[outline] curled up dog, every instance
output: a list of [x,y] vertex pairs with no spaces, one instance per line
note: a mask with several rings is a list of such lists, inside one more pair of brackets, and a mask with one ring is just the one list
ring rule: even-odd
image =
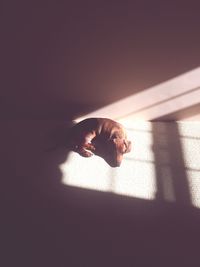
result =
[[121,164],[123,159],[123,155],[131,151],[131,141],[128,141],[126,132],[123,126],[119,123],[110,119],[106,118],[88,118],[78,123],[71,128],[67,136],[66,145],[69,149],[78,153],[84,157],[90,157],[94,154],[101,157],[112,167],[119,167]]

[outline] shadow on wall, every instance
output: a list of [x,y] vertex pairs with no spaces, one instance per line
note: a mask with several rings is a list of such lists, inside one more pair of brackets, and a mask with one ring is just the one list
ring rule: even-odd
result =
[[[178,131],[175,124],[167,124],[162,129],[157,123],[153,130],[157,185],[158,190],[156,201],[150,201],[134,198],[130,198],[109,193],[99,192],[71,187],[61,184],[62,175],[58,166],[67,160],[68,152],[62,148],[54,151],[46,152],[46,148],[54,144],[58,137],[48,138],[52,133],[65,132],[70,124],[63,121],[9,121],[2,124],[1,153],[2,172],[1,187],[1,195],[4,208],[1,218],[1,224],[3,248],[2,266],[72,266],[175,266],[199,266],[199,233],[200,211],[190,206],[190,199],[181,148],[178,138]],[[165,143],[168,154],[172,184],[176,199],[176,203],[168,203],[162,200],[166,189],[164,182],[165,171],[162,166],[162,150],[164,145],[160,143],[159,136],[161,132],[165,137]]]
[[155,164],[157,187],[157,194],[156,198],[160,201],[161,200],[165,200],[174,201],[178,204],[183,205],[189,205],[191,204],[189,188],[188,187],[188,179],[186,173],[186,169],[183,156],[183,153],[180,140],[180,136],[178,127],[177,123],[158,123],[152,123],[153,144],[153,148],[155,160]]

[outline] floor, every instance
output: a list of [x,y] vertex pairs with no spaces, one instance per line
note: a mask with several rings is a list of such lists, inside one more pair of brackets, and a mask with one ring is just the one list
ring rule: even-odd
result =
[[179,202],[200,208],[200,169],[199,165],[200,159],[200,122],[176,122],[172,123],[156,122],[142,122],[140,121],[127,125],[128,138],[132,141],[133,147],[132,153],[126,154],[123,162],[120,168],[112,168],[101,158],[94,156],[91,158],[82,158],[77,153],[71,152],[67,161],[60,166],[63,173],[63,184],[96,190],[145,199],[152,200],[158,199],[171,203]]
[[62,148],[55,150],[50,150],[55,140],[59,139],[67,127],[65,121],[30,121],[6,121],[2,122],[1,139],[1,195],[3,207],[1,214],[1,237],[2,249],[1,266],[27,266],[31,267],[55,266],[59,267],[68,266],[72,267],[109,266],[190,266],[195,267],[200,265],[199,251],[200,239],[200,217],[199,188],[200,172],[199,168],[200,148],[200,122],[177,122],[169,123],[153,122],[139,122],[126,125],[129,137],[133,142],[133,151],[125,157],[120,168],[111,168],[101,159],[94,156],[90,159],[85,159]]

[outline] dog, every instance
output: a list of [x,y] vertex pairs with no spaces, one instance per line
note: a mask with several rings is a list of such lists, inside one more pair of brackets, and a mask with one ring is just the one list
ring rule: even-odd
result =
[[123,159],[123,155],[131,151],[131,141],[128,141],[126,132],[123,126],[119,123],[110,119],[106,118],[88,118],[76,124],[71,128],[67,137],[68,148],[73,151],[78,153],[84,157],[90,157],[94,154],[101,157],[112,167],[119,167],[121,164]]

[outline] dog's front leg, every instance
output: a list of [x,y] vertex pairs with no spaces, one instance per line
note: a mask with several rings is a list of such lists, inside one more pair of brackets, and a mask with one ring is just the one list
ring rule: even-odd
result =
[[81,156],[86,157],[90,157],[92,156],[94,151],[95,151],[95,146],[91,143],[93,138],[96,136],[94,132],[90,133],[89,132],[86,136],[85,134],[84,140],[81,144],[76,146],[76,150]]

